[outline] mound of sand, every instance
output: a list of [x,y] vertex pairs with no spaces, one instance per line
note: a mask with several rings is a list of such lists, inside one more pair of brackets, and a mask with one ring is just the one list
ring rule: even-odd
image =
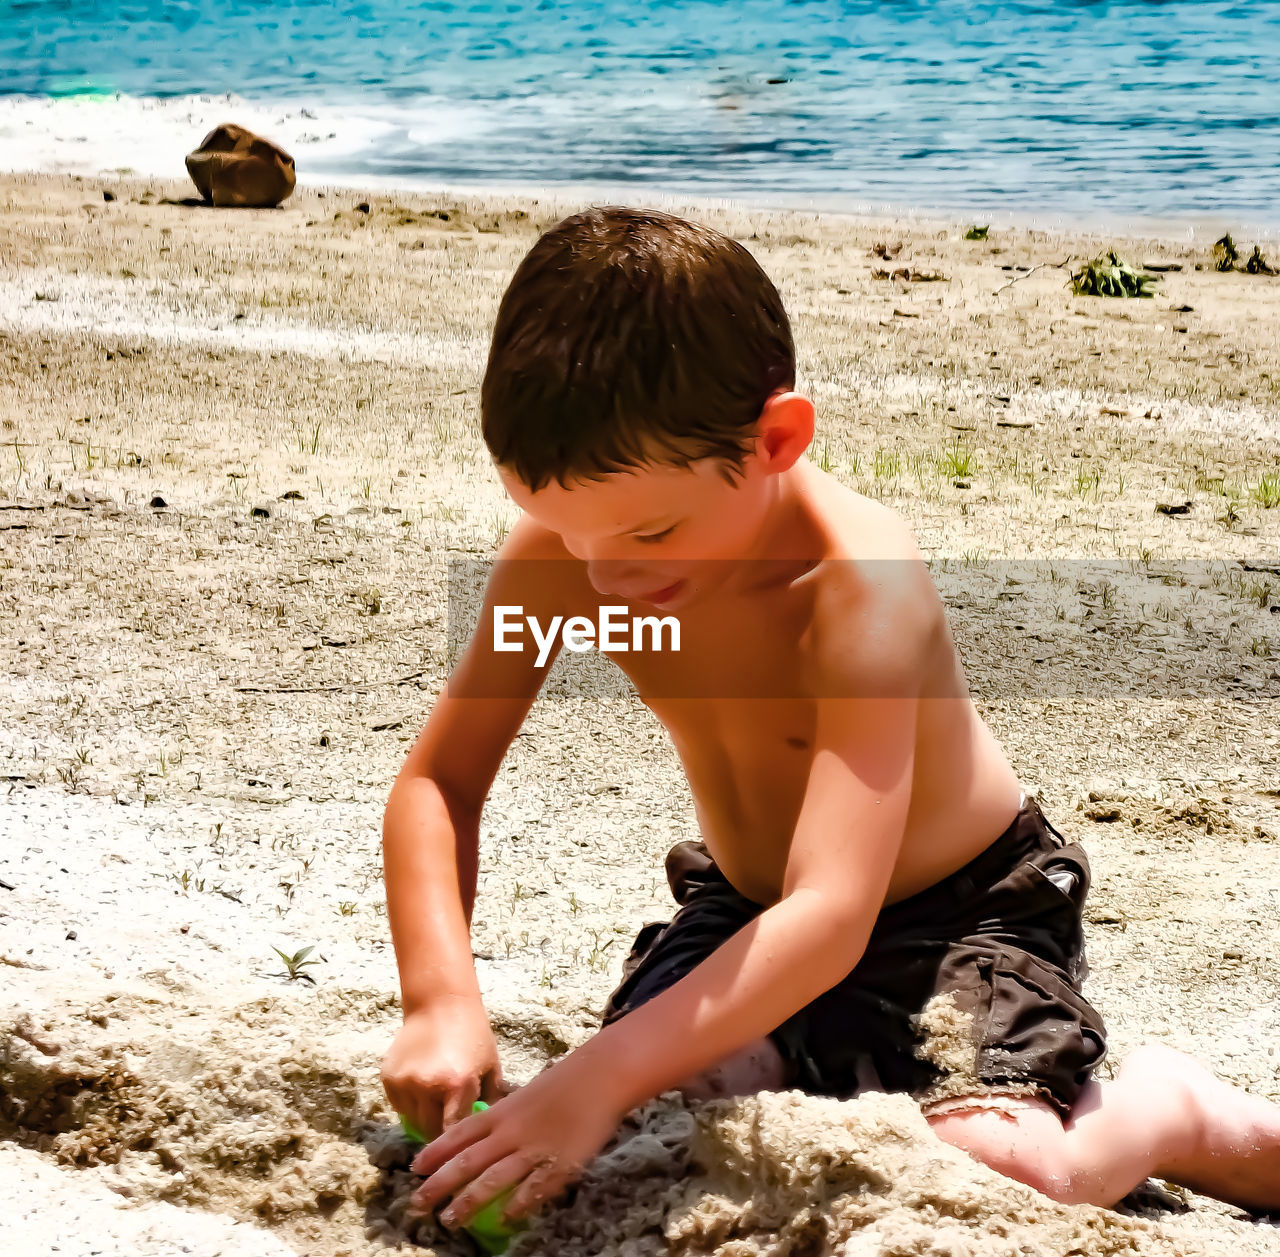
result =
[[[194,1206],[267,1227],[313,1257],[373,1253],[406,1241],[450,1257],[471,1251],[428,1218],[408,1217],[404,1203],[420,1179],[407,1172],[413,1153],[388,1108],[378,1080],[379,1053],[388,1036],[387,1001],[354,990],[333,990],[295,1011],[268,997],[230,1006],[185,1006],[141,986],[39,1011],[0,1014],[0,1136],[72,1168],[129,1200]],[[566,1045],[546,1011],[527,1008],[494,1017],[506,1065],[518,1081]]]
[[[80,1021],[17,1017],[0,1032],[0,1131],[68,1165],[111,1168],[108,1183],[125,1196],[196,1205],[233,1216],[278,1225],[294,1240],[322,1236],[321,1219],[336,1222],[338,1231],[359,1231],[362,1215],[383,1180],[368,1148],[388,1126],[371,1120],[367,1080],[377,1072],[373,1059],[340,1060],[326,1043],[312,1044],[288,1034],[266,1033],[248,1017],[180,1017],[166,1024],[159,1007],[143,1008],[135,1007],[87,1007]],[[124,1015],[129,1031],[114,1031],[110,1017]]]
[[[377,1010],[345,996],[319,1008],[329,1034],[300,1023],[283,1027],[279,1009],[258,1000],[232,1009],[174,1010],[167,1000],[129,992],[67,1008],[61,1015],[9,1014],[0,1026],[0,1134],[68,1166],[83,1167],[96,1189],[104,1185],[135,1202],[192,1205],[265,1226],[309,1255],[373,1254],[404,1245],[448,1257],[470,1253],[469,1242],[408,1211],[408,1197],[420,1180],[407,1170],[413,1149],[400,1137],[378,1088],[375,1039],[361,1039],[360,1023],[377,1022]],[[954,1256],[973,1254],[1168,1254],[1209,1251],[1173,1229],[1182,1219],[1142,1218],[1110,1210],[1061,1206],[984,1168],[937,1140],[909,1097],[869,1094],[847,1103],[792,1091],[688,1106],[673,1092],[635,1111],[575,1188],[512,1245],[509,1257],[576,1257],[716,1254],[720,1257],[790,1257],[822,1253]],[[1268,1229],[1216,1219],[1254,1242]],[[503,1039],[504,1055],[520,1047]]]
[[1170,842],[1199,836],[1229,838],[1247,842],[1251,839],[1267,842],[1274,841],[1274,835],[1257,824],[1248,829],[1242,828],[1229,809],[1220,802],[1202,797],[1161,802],[1124,790],[1092,790],[1079,806],[1088,819],[1100,823],[1126,823],[1134,830]]
[[649,1106],[640,1130],[595,1163],[570,1204],[551,1215],[510,1249],[510,1257],[547,1253],[570,1257],[716,1254],[720,1257],[796,1257],[800,1254],[994,1255],[999,1254],[1172,1254],[1180,1249],[1152,1222],[1101,1209],[1061,1206],[980,1166],[934,1137],[915,1103],[906,1096],[871,1094],[846,1102],[785,1092],[711,1102],[691,1112],[672,1099]]

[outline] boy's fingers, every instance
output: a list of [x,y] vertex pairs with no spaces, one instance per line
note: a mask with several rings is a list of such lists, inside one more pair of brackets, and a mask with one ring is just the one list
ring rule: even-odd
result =
[[420,1107],[417,1095],[396,1086],[389,1085],[384,1088],[393,1110],[397,1115],[406,1118],[420,1130],[426,1129],[422,1124],[422,1116],[418,1111]]
[[407,1121],[426,1139],[434,1138],[440,1131],[440,1104],[429,1092],[416,1088],[401,1091],[391,1099],[396,1112]]
[[445,1132],[421,1149],[411,1164],[411,1171],[429,1179],[444,1167],[450,1167],[444,1181],[429,1184],[428,1196],[440,1191],[441,1183],[445,1183],[445,1192],[451,1192],[458,1185],[449,1177],[461,1173],[464,1183],[477,1171],[475,1164],[476,1153],[469,1150],[484,1137],[473,1125],[471,1136],[459,1135],[458,1131],[464,1128],[456,1122],[454,1128]]
[[419,1132],[429,1139],[435,1138],[441,1131],[441,1108],[439,1102],[427,1097],[417,1096],[412,1103],[409,1112],[409,1117]]
[[384,1078],[383,1086],[386,1097],[394,1112],[398,1114],[407,1112],[405,1106],[407,1099],[396,1085],[388,1083]]
[[443,1112],[443,1126],[446,1130],[458,1121],[471,1114],[473,1103],[479,1096],[479,1085],[477,1080],[471,1079],[465,1084],[451,1090],[445,1100]]
[[548,1202],[557,1200],[566,1194],[574,1171],[549,1163],[545,1163],[532,1170],[519,1185],[502,1211],[502,1220],[513,1222],[523,1218]]
[[513,1088],[503,1079],[500,1067],[485,1077],[482,1088],[481,1099],[491,1105],[508,1094]]
[[479,1209],[498,1197],[506,1189],[517,1184],[530,1165],[530,1154],[524,1151],[517,1151],[488,1167],[465,1186],[454,1193],[442,1221],[451,1226],[468,1223]]

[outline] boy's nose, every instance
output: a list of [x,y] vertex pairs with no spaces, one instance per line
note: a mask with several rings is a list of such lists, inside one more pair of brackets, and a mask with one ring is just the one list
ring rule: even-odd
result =
[[598,593],[628,598],[651,592],[664,586],[664,582],[659,576],[649,573],[623,560],[597,559],[587,561],[587,575],[593,587]]

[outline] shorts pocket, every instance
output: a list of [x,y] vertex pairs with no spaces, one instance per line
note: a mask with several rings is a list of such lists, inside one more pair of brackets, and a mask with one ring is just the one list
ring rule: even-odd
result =
[[1030,920],[1042,925],[1049,920],[1070,920],[1078,924],[1091,883],[1091,870],[1086,856],[1081,848],[1068,846],[1036,854],[1018,864],[986,892],[982,903],[983,921],[981,930]]
[[1013,949],[1000,949],[988,960],[991,1001],[977,1059],[977,1075],[985,1082],[1026,1082],[1045,1087],[1065,1109],[1073,1103],[1092,1070],[1106,1057],[1105,1029],[1099,1013],[1062,975],[1033,955]]
[[1052,970],[1060,971],[1078,986],[1088,974],[1082,916],[1084,902],[1090,886],[1090,867],[1082,849],[1067,846],[1039,853],[1017,865],[983,897],[980,908],[981,916],[970,929],[970,935],[995,946],[1028,952]]
[[1085,852],[1077,845],[1069,844],[1046,854],[1043,859],[1038,859],[1030,864],[1029,868],[1033,874],[1038,874],[1045,884],[1069,903],[1077,913],[1081,913],[1091,885],[1091,868]]

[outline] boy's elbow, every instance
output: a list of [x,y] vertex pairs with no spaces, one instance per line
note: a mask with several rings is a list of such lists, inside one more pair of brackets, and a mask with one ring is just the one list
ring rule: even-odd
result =
[[484,802],[484,797],[469,797],[466,792],[455,789],[434,776],[403,769],[393,784],[383,814],[383,832],[385,836],[389,827],[395,825],[406,812],[417,817],[434,814],[448,819],[455,828],[479,824]]
[[797,913],[807,934],[815,970],[830,978],[830,986],[847,976],[864,954],[876,916],[876,910],[857,900],[815,887],[797,887],[787,898],[796,900]]

